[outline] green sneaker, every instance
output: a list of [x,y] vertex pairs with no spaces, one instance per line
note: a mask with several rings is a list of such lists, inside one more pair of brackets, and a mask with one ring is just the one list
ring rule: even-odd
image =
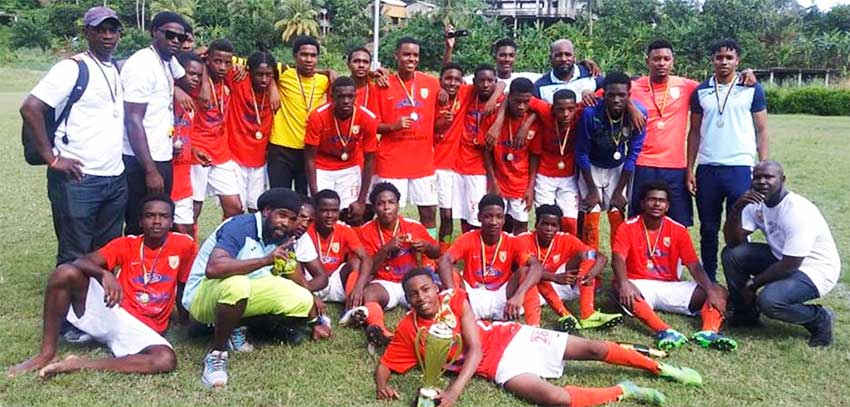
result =
[[580,321],[581,329],[606,329],[615,327],[623,322],[623,318],[622,314],[609,314],[598,311],[596,311],[587,318]]
[[568,315],[558,318],[558,330],[563,332],[567,332],[573,334],[577,332],[580,327],[579,321],[572,315]]
[[690,386],[701,387],[702,385],[702,377],[698,372],[690,368],[684,367],[680,367],[662,362],[658,362],[660,370],[659,377],[660,377]]
[[714,349],[729,352],[736,350],[738,346],[736,341],[713,331],[706,331],[708,330],[696,332],[691,338],[700,346],[707,349]]
[[657,347],[662,350],[668,351],[679,348],[689,341],[688,339],[681,333],[673,329],[667,329],[667,330],[658,332],[656,336]]
[[661,406],[666,403],[666,396],[656,389],[638,386],[633,382],[626,380],[616,385],[622,389],[623,393],[619,398],[618,401],[630,400],[650,404]]

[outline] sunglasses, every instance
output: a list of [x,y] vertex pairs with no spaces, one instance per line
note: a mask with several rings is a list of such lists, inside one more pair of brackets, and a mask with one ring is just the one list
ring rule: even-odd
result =
[[168,30],[159,29],[157,30],[163,33],[164,33],[166,39],[170,41],[175,39],[176,38],[179,42],[183,42],[187,41],[189,37],[187,34],[183,34],[175,32]]

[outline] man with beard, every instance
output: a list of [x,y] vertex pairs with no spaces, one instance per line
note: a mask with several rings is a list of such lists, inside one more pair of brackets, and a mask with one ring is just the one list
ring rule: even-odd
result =
[[576,64],[576,57],[573,44],[569,39],[560,39],[553,42],[550,46],[550,61],[551,69],[535,82],[535,96],[552,104],[554,93],[562,89],[570,89],[582,99],[590,96],[598,89],[602,87],[603,81],[602,76],[595,76],[582,64]]

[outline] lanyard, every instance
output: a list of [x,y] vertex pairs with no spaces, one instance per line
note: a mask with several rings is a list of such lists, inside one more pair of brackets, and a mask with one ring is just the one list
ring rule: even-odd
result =
[[493,269],[499,250],[503,240],[502,234],[500,232],[499,240],[495,248],[492,259],[488,267],[486,260],[485,244],[479,232],[479,238],[481,246],[482,275],[482,279],[491,273],[488,272]]
[[[613,139],[616,148],[619,149],[619,147],[623,138],[623,126],[622,122],[624,118],[623,114],[619,119],[615,120],[611,117],[610,113],[606,105],[606,116],[608,120],[609,126],[609,130],[611,134],[611,138]],[[620,125],[615,137],[614,133],[614,126],[617,123],[621,124]]]
[[642,224],[645,236],[647,247],[647,255],[650,262],[652,262],[655,253],[663,231],[665,221],[662,217],[662,222],[658,230],[654,243],[650,247],[650,237],[649,232],[646,226],[645,220],[642,219]]
[[735,77],[729,85],[725,95],[723,99],[723,103],[721,105],[718,84],[718,80],[716,75],[714,75],[714,79],[715,97],[717,102],[718,110],[718,114],[722,116],[726,106],[728,99],[738,80],[737,73]]
[[346,148],[352,137],[352,130],[355,125],[355,119],[357,110],[357,106],[355,106],[349,123],[347,138],[343,138],[343,135],[340,129],[339,124],[335,115],[333,111],[333,107],[331,107],[331,116],[332,116],[336,132],[339,137],[340,142],[344,150]]
[[[546,251],[546,253],[541,262],[541,265],[545,265],[545,264],[548,259],[554,245],[555,237],[556,239],[557,235],[558,234],[554,235],[550,242]],[[539,258],[542,252],[542,251],[539,245],[539,240],[536,233],[535,234],[535,246],[536,244],[538,258]]]
[[414,96],[415,96],[415,84],[416,74],[414,71],[411,88],[409,92],[406,86],[403,81],[397,73],[396,77],[400,84],[411,106],[414,110],[416,107]]
[[108,79],[102,66],[106,66],[108,69],[113,67],[102,63],[90,50],[87,50],[86,53],[95,63],[102,75],[107,84],[107,88],[108,88],[113,105],[117,106],[116,96],[118,92],[117,86],[119,81],[115,76],[114,71],[112,77],[113,75],[114,84]]
[[300,74],[296,70],[296,74],[298,81],[299,85],[301,94],[308,113],[312,110],[312,104],[313,106],[316,84],[317,80],[313,77],[312,86],[309,102],[307,100],[306,94]]
[[150,48],[154,53],[159,61],[164,75],[166,80],[169,91],[170,101],[174,100],[174,81],[173,72],[171,69],[170,61],[168,64],[166,69],[166,64],[154,47],[153,48],[153,44]]
[[322,238],[319,234],[318,230],[316,230],[316,239],[319,253],[321,257],[320,260],[323,263],[325,263],[325,258],[329,258],[334,242],[335,234],[335,230],[332,230],[330,236],[330,241],[326,253],[322,254]]
[[555,123],[556,138],[558,139],[560,156],[564,156],[566,146],[568,142],[569,137],[571,130],[571,126],[568,124],[563,140],[560,137],[560,127],[556,118]]
[[215,88],[215,84],[211,78],[208,78],[208,80],[212,89],[213,103],[219,107],[219,114],[224,115],[223,105],[224,103],[224,89],[225,85],[222,83],[221,89],[221,93],[220,98],[216,93]]
[[154,274],[155,270],[159,257],[167,243],[167,237],[166,240],[158,250],[155,256],[153,261],[151,270],[148,270],[145,265],[144,250],[144,238],[141,238],[139,253],[140,262],[143,270],[143,283],[146,287],[150,281],[153,274]]

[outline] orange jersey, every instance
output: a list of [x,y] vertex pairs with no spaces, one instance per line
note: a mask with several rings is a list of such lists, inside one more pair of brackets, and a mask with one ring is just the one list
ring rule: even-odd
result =
[[376,134],[378,122],[374,113],[367,109],[357,104],[352,123],[352,117],[342,121],[334,118],[332,104],[325,104],[312,111],[308,118],[305,139],[305,145],[313,146],[317,148],[315,159],[317,169],[330,171],[344,169],[357,165],[362,167],[364,162],[364,153],[376,152],[377,146]]
[[[459,150],[455,168],[456,172],[463,175],[486,175],[486,170],[484,164],[484,144],[479,140],[484,140],[488,127],[485,126],[485,122],[488,116],[485,116],[484,109],[486,103],[479,100],[475,93],[470,98],[469,104],[463,114],[463,129],[459,146]],[[504,99],[504,95],[500,95],[499,100],[500,104]],[[495,113],[489,116],[495,116]]]
[[426,177],[434,174],[434,158],[433,141],[434,125],[438,104],[438,95],[441,88],[438,79],[420,72],[415,72],[413,80],[403,83],[398,75],[390,76],[388,88],[376,88],[379,123],[393,124],[403,117],[417,117],[410,128],[382,134],[380,145],[376,158],[376,175],[383,178],[408,179]]
[[[398,216],[398,226],[394,233],[393,229],[388,230],[381,227],[379,222],[376,218],[360,227],[360,239],[368,254],[374,257],[378,251],[383,246],[396,235],[400,236],[407,235],[407,240],[417,241],[424,240],[431,244],[437,245],[435,240],[429,235],[425,227],[418,222]],[[417,255],[410,245],[403,243],[401,248],[388,256],[384,262],[377,266],[378,270],[375,278],[377,279],[395,282],[400,282],[405,273],[411,269],[417,267]],[[423,267],[434,268],[434,262],[422,253],[421,258]]]
[[195,242],[187,235],[169,232],[163,246],[157,249],[143,248],[143,236],[125,236],[114,239],[97,252],[106,260],[106,270],[122,269],[117,277],[123,291],[121,307],[145,324],[161,334],[166,330],[169,318],[174,306],[177,284],[186,282],[193,263],[196,250]]
[[[536,119],[528,132],[527,139],[521,148],[516,148],[512,144],[522,123],[526,119],[527,114],[520,118],[510,118],[506,114],[499,137],[492,151],[495,179],[501,191],[501,195],[506,198],[522,198],[528,188],[529,182],[529,161],[530,149],[529,145],[534,139],[539,131],[539,125]],[[495,114],[486,119],[482,127],[488,129],[493,125]],[[485,134],[479,132],[479,143],[483,143]]]
[[[481,236],[480,230],[475,230],[463,234],[453,243],[448,252],[455,260],[464,262],[463,278],[472,288],[485,288],[489,290],[497,290],[510,279],[515,267],[520,267],[527,264],[531,255],[531,251],[523,240],[505,232],[501,233],[499,242],[491,246],[484,245]],[[482,245],[486,246],[482,254]]]
[[378,108],[377,101],[377,86],[369,81],[366,85],[356,89],[356,94],[355,103],[360,106],[364,107],[373,112],[376,112]]
[[538,245],[537,236],[537,232],[526,232],[516,237],[522,239],[527,246],[538,259],[546,272],[554,273],[564,264],[576,256],[589,251],[595,251],[591,248],[583,243],[576,237],[570,234],[562,232],[557,232],[554,236],[548,247],[542,247]]
[[315,229],[315,223],[308,228],[307,232],[316,247],[321,262],[326,272],[330,274],[339,268],[345,262],[350,254],[363,247],[356,232],[350,227],[341,223],[335,224],[332,233],[326,238],[322,238]]
[[678,270],[679,260],[684,266],[699,261],[689,234],[686,228],[668,217],[664,218],[661,228],[657,231],[646,231],[641,215],[628,220],[618,228],[612,252],[622,256],[626,259],[627,279],[646,279],[666,281],[679,281]]
[[[262,92],[253,92],[250,76],[239,81],[233,83],[231,89],[231,97],[224,125],[226,130],[228,144],[234,160],[242,166],[253,168],[262,167],[266,162],[266,151],[272,126],[274,113],[270,106],[268,91]],[[260,137],[256,138],[259,131]]]
[[[689,98],[700,83],[692,80],[675,76],[670,76],[666,84],[653,84],[650,92],[650,82],[649,77],[642,77],[632,82],[630,96],[634,100],[646,107],[648,115],[646,126],[646,136],[641,153],[638,157],[636,164],[643,166],[678,169],[686,167],[686,156],[685,152],[690,113]],[[663,118],[659,113],[663,109]]]
[[[231,160],[232,156],[229,147],[224,123],[231,96],[229,80],[223,80],[213,84],[209,103],[203,105],[197,98],[201,88],[196,89],[192,94],[196,101],[197,110],[194,116],[191,141],[194,147],[209,154],[213,165],[219,165]],[[200,164],[193,156],[192,164]],[[232,73],[228,73],[228,79],[232,77]]]
[[[577,111],[569,129],[562,129],[558,127],[556,121],[551,112],[551,105],[539,99],[532,98],[531,107],[537,115],[540,123],[540,133],[532,139],[529,145],[531,152],[539,157],[538,174],[549,177],[569,177],[575,175],[575,141],[577,136],[580,111]],[[556,134],[556,130],[560,130],[563,134]],[[563,153],[560,152],[563,144]]]
[[174,157],[172,162],[173,168],[173,184],[170,198],[175,202],[192,196],[191,175],[192,153],[191,133],[194,113],[184,110],[180,104],[175,101],[174,106],[174,112],[173,141],[179,140],[182,146],[180,154]]
[[454,170],[455,168],[462,135],[464,128],[464,119],[465,111],[473,96],[473,85],[461,85],[453,101],[447,106],[443,106],[439,110],[440,115],[450,110],[453,115],[453,120],[448,128],[441,133],[437,135],[437,141],[434,146],[434,164],[436,169]]

